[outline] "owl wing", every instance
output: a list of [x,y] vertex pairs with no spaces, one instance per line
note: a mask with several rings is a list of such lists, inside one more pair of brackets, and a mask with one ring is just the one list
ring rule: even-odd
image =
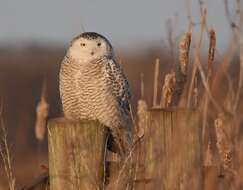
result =
[[108,82],[111,86],[113,95],[116,97],[119,104],[121,108],[122,108],[126,111],[129,111],[129,105],[131,97],[131,93],[129,84],[127,79],[120,64],[115,61],[115,60],[111,58],[107,58],[106,63],[106,72],[108,80]]

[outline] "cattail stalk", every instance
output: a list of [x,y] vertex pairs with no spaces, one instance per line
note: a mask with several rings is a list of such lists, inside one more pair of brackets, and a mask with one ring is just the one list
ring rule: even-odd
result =
[[192,101],[192,108],[196,108],[198,107],[199,97],[198,81],[199,75],[199,74],[197,70],[194,82],[194,88],[192,94],[193,92]]
[[142,73],[140,74],[141,84],[141,90],[140,88],[141,92],[141,99],[144,99],[145,92],[144,83],[144,74]]
[[[198,102],[198,86],[197,82],[199,75],[198,69],[196,63],[196,57],[194,62],[193,67],[192,77],[189,88],[188,99],[187,104],[187,108],[191,107],[191,103],[193,100],[194,106],[198,106],[194,104]],[[206,16],[207,12],[205,8],[201,15],[201,20],[200,31],[199,38],[197,44],[194,45],[197,52],[199,52],[201,46],[203,35],[204,29],[206,22]],[[199,56],[200,58],[200,55]]]
[[[210,86],[213,67],[214,57],[215,53],[216,41],[216,34],[214,30],[215,29],[210,29],[208,34],[209,36],[209,40],[208,55],[207,72],[207,83],[210,88]],[[206,140],[207,122],[208,107],[209,101],[209,97],[207,91],[205,94],[205,101],[203,105],[203,120],[202,133],[202,137],[205,145],[208,140]]]
[[[239,78],[238,87],[236,95],[236,98],[233,109],[234,113],[236,113],[237,109],[238,108],[240,99],[242,95],[243,79],[243,29],[242,31],[243,25],[243,12],[241,9],[240,14],[240,31],[237,33],[239,33],[240,43],[240,69]],[[243,6],[240,7],[243,8]]]
[[158,88],[159,72],[159,59],[157,58],[155,62],[154,78],[154,85],[153,100],[153,108],[159,107],[158,106],[157,102]]
[[211,142],[210,140],[208,144],[207,143],[207,148],[205,153],[204,162],[204,166],[209,167],[213,165],[213,156]]

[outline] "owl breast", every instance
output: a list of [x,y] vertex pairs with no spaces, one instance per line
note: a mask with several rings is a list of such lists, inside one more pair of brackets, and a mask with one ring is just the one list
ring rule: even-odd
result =
[[83,64],[77,63],[73,60],[66,57],[63,62],[61,66],[60,77],[60,91],[63,109],[65,117],[73,119],[78,119],[99,120],[103,124],[107,126],[114,126],[123,125],[122,116],[122,111],[119,107],[119,104],[113,94],[110,83],[109,81],[108,83],[104,68],[106,67],[101,64]]

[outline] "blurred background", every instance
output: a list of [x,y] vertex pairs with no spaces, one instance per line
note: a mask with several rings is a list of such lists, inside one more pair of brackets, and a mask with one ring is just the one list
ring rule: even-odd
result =
[[[35,137],[36,108],[41,96],[43,81],[46,81],[46,97],[49,108],[48,119],[61,116],[61,106],[58,89],[58,75],[60,64],[70,40],[75,36],[85,31],[94,31],[102,34],[108,38],[114,46],[117,56],[121,61],[131,84],[133,95],[133,104],[135,109],[137,100],[140,96],[140,73],[144,73],[145,85],[145,98],[150,106],[152,98],[153,74],[155,57],[160,59],[160,78],[162,84],[165,73],[171,70],[173,62],[177,61],[177,51],[178,41],[183,33],[188,30],[188,16],[192,16],[193,26],[193,36],[196,40],[200,24],[201,7],[207,8],[207,26],[214,28],[217,34],[217,48],[216,59],[219,63],[232,37],[232,31],[226,14],[223,0],[206,0],[202,1],[194,0],[124,0],[120,1],[116,0],[68,0],[40,0],[0,0],[0,94],[3,120],[8,134],[8,139],[13,157],[13,165],[18,187],[30,183],[41,171],[41,164],[47,165],[47,138],[40,143]],[[229,1],[230,16],[234,19],[236,6],[235,1]],[[4,189],[6,182],[5,177],[0,177],[0,189]],[[205,35],[203,42],[203,52],[207,51],[207,36]],[[0,175],[3,176],[3,167],[0,163]]]

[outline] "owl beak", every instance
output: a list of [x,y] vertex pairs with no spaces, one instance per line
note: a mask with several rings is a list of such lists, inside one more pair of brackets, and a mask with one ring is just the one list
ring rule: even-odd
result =
[[93,50],[91,53],[92,57],[94,54]]

